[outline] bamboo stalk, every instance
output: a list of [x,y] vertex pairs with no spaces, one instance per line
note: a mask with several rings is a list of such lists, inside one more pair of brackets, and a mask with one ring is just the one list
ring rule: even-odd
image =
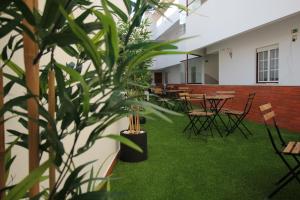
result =
[[[5,145],[4,126],[4,117],[3,114],[0,118],[1,123],[0,126],[0,189],[4,188],[5,186],[5,158],[4,160],[5,152]],[[3,82],[3,72],[1,68],[0,70],[0,109],[2,109],[4,103],[4,99]],[[0,199],[4,199],[4,192],[0,192]]]
[[131,115],[131,126],[132,130],[131,128],[131,133],[134,133],[134,117],[135,116]]
[[130,115],[129,118],[129,133],[132,133],[132,128],[133,130],[132,126],[133,122],[132,124],[132,115]]
[[[50,70],[48,76],[48,89],[49,87],[48,94],[48,110],[51,117],[54,118],[55,116],[55,74],[54,70]],[[56,179],[56,169],[54,164],[52,164],[49,169],[49,187],[50,191],[52,191],[54,187]],[[49,157],[53,158],[54,154],[53,156],[54,153],[52,148],[50,148],[49,151]],[[48,122],[48,129],[51,130],[52,128],[50,124]]]
[[135,114],[134,118],[135,116],[135,123],[134,126],[135,124],[134,132],[137,133],[137,115]]
[[139,113],[137,111],[137,133],[140,133],[140,122]]
[[[39,125],[35,122],[39,119],[38,106],[37,99],[31,98],[27,100],[28,118],[29,116],[28,122],[29,140],[28,144],[29,148],[29,173],[38,167],[39,167]],[[39,95],[39,64],[33,64],[33,60],[38,53],[38,48],[37,44],[33,41],[31,39],[26,33],[23,33],[24,55],[25,68],[26,80],[26,84],[30,93],[37,96]],[[23,0],[31,10],[38,9],[38,0]],[[39,193],[39,183],[35,183],[29,192],[29,196],[33,197]],[[33,33],[36,30],[24,19],[23,24],[26,25]]]

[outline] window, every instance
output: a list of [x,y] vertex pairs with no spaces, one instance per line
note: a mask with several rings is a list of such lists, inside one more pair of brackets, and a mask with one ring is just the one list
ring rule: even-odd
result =
[[259,83],[263,83],[272,82],[277,83],[279,80],[279,50],[278,45],[272,45],[274,46],[270,46],[257,49],[257,82]]

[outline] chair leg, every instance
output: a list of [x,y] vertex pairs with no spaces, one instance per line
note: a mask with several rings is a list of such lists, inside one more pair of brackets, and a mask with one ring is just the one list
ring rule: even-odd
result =
[[299,183],[300,185],[300,178],[299,178],[294,170],[284,157],[280,154],[278,154],[287,167],[290,171],[291,175],[293,175]]
[[291,175],[292,175],[292,172],[292,171],[294,172],[296,172],[300,167],[300,165],[295,166],[292,170],[290,171],[286,174],[275,183],[277,185],[281,183],[282,182]]
[[[247,134],[241,129],[240,125],[242,125],[249,134],[249,135],[253,135],[252,134],[248,128],[247,128],[243,122],[243,120],[245,116],[240,116],[228,114],[228,118],[233,122],[233,125],[229,130],[226,136],[227,136],[231,133],[232,133],[237,129],[239,129],[243,136],[247,139],[248,139]],[[235,116],[235,120],[234,118]]]
[[247,140],[248,138],[248,137],[244,131],[238,126],[237,128],[242,134]]
[[195,133],[199,132],[198,131],[197,127],[196,126],[197,121],[198,121],[197,117],[193,117],[189,116],[190,121],[188,125],[184,128],[183,132],[186,132],[187,130],[191,130]]
[[230,125],[232,122],[232,126],[231,124],[230,127],[227,132],[226,136],[227,136],[233,132],[234,131],[232,131],[235,124],[235,122],[233,118],[230,114],[227,114],[229,121]]
[[200,133],[203,129],[205,126],[208,121],[209,123],[209,119],[210,118],[206,117],[205,121],[201,123],[201,125],[199,129],[198,130],[197,134],[201,134]]
[[220,136],[220,137],[224,137],[223,136],[217,125],[213,122],[212,124],[214,125],[217,131]]
[[248,133],[249,135],[253,135],[253,134],[242,121],[241,124]]
[[188,115],[188,117],[190,121],[186,126],[183,131],[184,132],[190,128],[191,125],[192,127],[192,121],[195,119],[193,118],[192,117]]
[[221,122],[225,128],[226,131],[229,131],[226,129],[228,129],[225,122],[224,121],[220,115],[218,113],[218,117]]
[[[269,196],[268,194],[268,198],[270,198],[270,199],[282,189],[291,181],[296,177],[294,176],[292,176],[289,178],[280,185],[274,190],[273,191]],[[299,171],[295,174],[298,175],[300,174],[300,171]]]

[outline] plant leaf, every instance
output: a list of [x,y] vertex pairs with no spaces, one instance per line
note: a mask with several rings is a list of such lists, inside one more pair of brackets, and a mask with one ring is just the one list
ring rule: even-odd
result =
[[114,135],[110,134],[111,135],[100,136],[103,138],[109,138],[120,142],[128,146],[137,151],[142,153],[143,151],[139,146],[130,140],[122,136],[118,135]]
[[75,70],[71,68],[65,66],[58,63],[56,65],[61,69],[65,71],[65,72],[69,74],[72,79],[78,81],[82,85],[83,91],[83,110],[85,115],[87,116],[89,112],[90,106],[89,101],[90,103],[89,90],[90,90],[89,87],[81,75]]
[[39,167],[32,171],[31,171],[29,175],[27,176],[20,182],[11,190],[8,193],[5,199],[8,200],[14,200],[23,198],[26,193],[35,183],[40,181],[44,172],[47,170],[51,163],[51,162],[52,161],[48,160]]
[[82,45],[85,49],[86,53],[90,56],[96,69],[100,69],[98,68],[101,67],[100,55],[98,53],[97,48],[92,41],[87,35],[85,31],[77,24],[74,21],[71,17],[69,17],[65,10],[64,11],[63,7],[59,6],[59,10],[68,21],[69,23],[69,25],[72,31],[81,41]]

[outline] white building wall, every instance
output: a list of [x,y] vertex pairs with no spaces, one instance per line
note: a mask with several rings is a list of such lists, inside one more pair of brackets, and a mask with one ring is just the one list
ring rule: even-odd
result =
[[197,36],[194,38],[186,41],[186,50],[189,51],[204,47],[206,46],[233,36],[255,28],[279,19],[296,13],[300,11],[300,0],[253,0],[249,1],[243,0],[228,0],[224,1],[220,0],[208,0],[208,1],[192,13],[190,13],[186,20],[186,37],[193,36]]
[[[299,77],[300,71],[300,39],[298,33],[298,40],[292,43],[292,36],[291,31],[295,28],[300,28],[300,14],[297,15],[292,17],[266,26],[260,29],[240,35],[208,47],[207,53],[219,51],[219,79],[221,85],[249,85],[256,84],[256,49],[261,47],[278,44],[279,48],[279,85],[300,85],[300,81]],[[232,58],[230,57],[230,53],[232,53]]]
[[164,72],[168,73],[168,84],[177,84],[184,83],[185,81],[184,75],[185,77],[184,70],[184,65],[182,64],[180,64],[178,65],[164,69]]
[[[178,45],[180,51],[195,51],[203,48],[234,37],[239,38],[240,35],[260,27],[264,27],[269,24],[293,16],[300,12],[300,0],[253,0],[249,1],[243,0],[228,0],[224,1],[218,0],[208,0],[208,1],[192,12],[191,11],[186,19],[186,33],[181,37],[183,38],[195,36],[194,37],[181,42]],[[154,63],[153,69],[163,68],[175,65],[185,59],[185,55],[173,55],[171,56],[166,56],[158,57]],[[175,23],[175,17],[174,20],[158,21],[157,20],[156,25],[152,26],[152,30],[155,34],[154,38],[158,38],[162,34]],[[284,78],[289,73],[294,71],[290,68],[289,70],[280,72],[281,79],[280,84],[294,84],[297,80],[284,80]],[[255,79],[249,77],[245,79],[243,76],[243,80],[239,81],[239,84],[253,84]],[[234,74],[243,74],[256,73],[251,70],[240,72],[238,68],[237,71],[233,71]],[[237,53],[241,56],[248,56],[248,52],[242,52],[242,51]],[[220,54],[220,59],[227,53],[223,50]],[[223,82],[234,84],[234,79],[230,81],[224,80]],[[263,42],[263,41],[255,43],[261,47]],[[294,58],[288,62],[293,66]],[[292,27],[288,28],[286,35],[288,35]],[[289,49],[281,47],[281,52]],[[269,36],[268,41],[264,43],[271,43]],[[225,72],[225,77],[231,72]],[[250,43],[245,42],[244,45],[248,45]],[[284,45],[281,41],[281,45],[287,46],[287,44]],[[265,40],[263,39],[255,38],[258,40]],[[220,71],[221,75],[225,71]],[[180,3],[184,4],[185,0]],[[296,48],[294,51],[298,48],[294,47],[290,49]],[[221,62],[225,62],[226,58]],[[230,59],[230,63],[234,60]],[[178,12],[176,17],[179,17]],[[220,80],[221,85],[223,80]]]
[[[175,54],[171,55],[167,55],[157,56],[157,57],[153,59],[153,64],[151,68],[149,69],[154,70],[155,70],[168,67],[171,66],[179,64],[184,60],[186,60],[186,54]],[[178,47],[178,51],[183,51],[181,50],[185,48],[185,43],[186,42],[182,41],[176,44],[174,44]]]

